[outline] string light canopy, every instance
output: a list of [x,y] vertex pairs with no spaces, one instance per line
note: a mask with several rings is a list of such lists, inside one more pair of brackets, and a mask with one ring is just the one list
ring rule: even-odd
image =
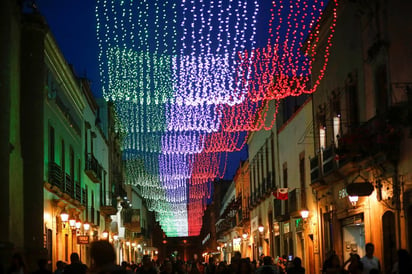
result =
[[[271,16],[269,22],[269,37],[266,46],[238,53],[241,64],[237,69],[237,74],[243,90],[245,88],[250,100],[255,101],[281,99],[291,96],[298,96],[304,93],[314,93],[325,73],[329,58],[332,41],[336,25],[338,0],[330,0],[332,12],[330,27],[327,31],[321,31],[319,21],[323,14],[327,1],[318,0],[314,1],[300,0],[292,1],[278,0],[272,2]],[[326,44],[320,46],[319,42],[321,35],[326,35]],[[318,71],[313,70],[316,66]]]
[[[248,132],[271,129],[275,121],[280,101],[285,97],[314,92],[325,72],[336,23],[337,0],[330,0],[332,9],[331,26],[326,32],[326,45],[319,45],[321,33],[319,21],[328,0],[273,0],[270,9],[261,8],[269,3],[254,0],[138,0],[97,0],[96,11],[96,30],[99,49],[98,60],[104,98],[115,105],[118,121],[117,130],[122,133],[123,157],[127,183],[135,186],[147,202],[148,208],[155,212],[156,219],[168,237],[175,237],[199,235],[204,211],[211,194],[211,182],[225,176],[229,154],[244,149]],[[320,70],[310,75],[315,65]]]

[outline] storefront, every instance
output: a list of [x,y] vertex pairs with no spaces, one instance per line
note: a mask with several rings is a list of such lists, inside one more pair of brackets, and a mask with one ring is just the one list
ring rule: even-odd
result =
[[355,253],[362,257],[365,255],[365,233],[364,216],[363,212],[358,214],[354,215],[341,220],[342,234],[343,258],[344,262],[345,261],[350,258],[350,253]]

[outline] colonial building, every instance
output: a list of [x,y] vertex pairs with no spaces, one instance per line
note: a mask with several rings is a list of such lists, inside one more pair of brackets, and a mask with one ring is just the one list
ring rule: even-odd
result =
[[[251,132],[248,137],[249,169],[250,196],[249,201],[250,223],[250,227],[248,239],[251,251],[251,259],[258,260],[261,255],[269,255],[274,256],[273,241],[273,217],[274,201],[272,193],[276,188],[276,176],[275,133],[271,130],[260,130],[262,131]],[[274,117],[276,109],[276,103],[273,101],[268,103],[269,114],[266,115],[269,117]],[[269,122],[270,123],[275,118],[271,118]]]
[[[327,252],[334,250],[344,262],[351,253],[357,253],[362,257],[365,253],[365,243],[371,242],[375,244],[375,254],[380,260],[385,273],[389,273],[394,263],[396,248],[411,248],[412,239],[411,222],[411,140],[410,136],[411,92],[410,62],[412,61],[411,38],[401,26],[410,26],[412,19],[407,13],[412,4],[401,1],[382,1],[341,1],[337,14],[338,19],[329,58],[329,63],[323,79],[313,97],[313,117],[315,149],[316,155],[311,160],[311,181],[318,203],[320,247],[320,261],[325,260]],[[326,10],[320,26],[321,37],[326,37],[333,22],[332,10]],[[312,78],[317,79],[317,72],[321,71],[319,64],[314,64]],[[319,40],[317,48],[327,45],[326,41]]]
[[[282,105],[280,109],[280,114],[277,119],[277,130],[275,146],[277,178],[279,180],[278,191],[274,195],[278,197],[274,201],[274,217],[275,221],[272,229],[274,230],[274,252],[276,256],[281,256],[286,255],[289,261],[294,257],[300,257],[302,260],[302,265],[307,269],[309,273],[316,273],[315,269],[319,270],[319,265],[316,265],[314,260],[318,253],[317,245],[318,239],[316,200],[312,193],[310,186],[310,164],[309,160],[314,154],[313,150],[312,117],[312,100],[305,95],[295,98],[287,98],[282,101]],[[287,199],[284,201],[284,194],[287,190]]]

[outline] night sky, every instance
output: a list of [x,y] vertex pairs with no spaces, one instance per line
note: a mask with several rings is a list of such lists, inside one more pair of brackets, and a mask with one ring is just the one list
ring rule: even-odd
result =
[[[62,0],[58,1],[52,0],[36,0],[37,6],[41,14],[44,15],[53,34],[64,56],[68,63],[73,65],[77,75],[82,77],[86,76],[91,82],[92,91],[97,98],[102,96],[98,65],[98,46],[96,36],[96,18],[95,11],[96,5],[95,1],[87,0]],[[231,180],[240,164],[240,161],[247,160],[247,146],[245,146],[242,151],[229,153],[227,171],[223,179],[227,180]],[[266,24],[262,23],[257,32],[258,44],[265,42],[267,38],[267,33]],[[261,12],[259,19],[263,22],[267,22],[269,16],[269,12]],[[262,1],[262,10],[269,10],[270,1]]]

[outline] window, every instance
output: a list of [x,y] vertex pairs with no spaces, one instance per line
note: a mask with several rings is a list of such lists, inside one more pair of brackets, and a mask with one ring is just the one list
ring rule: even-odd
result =
[[74,180],[74,177],[75,173],[74,175],[75,170],[74,163],[74,153],[73,148],[71,145],[69,148],[70,160],[69,158],[70,164],[70,175],[73,183]]
[[[288,188],[288,174],[287,163],[284,163],[283,166],[283,186],[284,188]],[[287,214],[289,212],[288,201],[285,201],[285,214]]]
[[326,146],[326,128],[324,126],[320,126],[319,131],[319,136],[320,150],[324,150]]
[[301,206],[302,208],[306,208],[306,193],[305,174],[305,154],[306,153],[302,152],[299,157],[299,171],[300,179],[301,197]]
[[49,126],[49,162],[55,162],[55,132],[53,127],[51,126]]
[[61,141],[61,165],[63,173],[64,175],[65,173],[65,143],[63,139]]
[[334,117],[333,118],[333,123],[334,141],[335,147],[338,147],[339,143],[338,142],[341,135],[341,117],[342,116],[338,115]]
[[346,93],[346,101],[348,112],[347,110],[348,119],[347,117],[349,129],[354,129],[359,123],[359,115],[357,85],[357,77],[355,73],[350,73],[347,78],[346,81],[345,89]]
[[377,114],[386,112],[388,105],[388,84],[387,73],[387,69],[385,64],[383,64],[379,66],[375,72],[375,94],[376,108],[376,112]]
[[81,160],[79,157],[78,161],[77,178],[78,182],[77,182],[80,187],[81,183]]

